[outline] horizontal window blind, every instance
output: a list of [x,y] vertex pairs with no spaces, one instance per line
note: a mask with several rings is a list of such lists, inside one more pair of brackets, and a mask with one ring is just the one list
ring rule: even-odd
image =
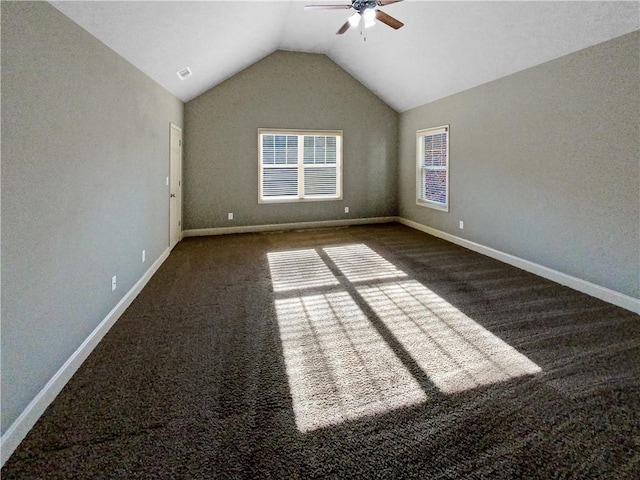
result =
[[304,136],[304,164],[335,164],[337,161],[337,139],[333,136]]
[[289,201],[335,199],[341,198],[341,149],[342,131],[324,132],[276,131],[261,129],[259,133],[260,165],[260,190],[259,201]]
[[263,151],[262,160],[265,165],[297,164],[298,137],[291,135],[265,135],[263,139]]
[[448,210],[449,180],[448,176],[449,156],[449,126],[423,130],[417,132],[418,143],[417,154],[417,203],[445,210]]
[[446,187],[447,189],[446,180],[447,182],[446,172],[441,170],[434,170],[425,168],[423,174],[423,184],[422,199],[438,203],[444,205],[446,204]]
[[336,196],[337,174],[336,167],[305,167],[304,172],[304,192],[305,196]]
[[298,193],[298,168],[279,168],[277,169],[265,169],[263,173],[263,196],[266,197],[292,196],[297,197]]

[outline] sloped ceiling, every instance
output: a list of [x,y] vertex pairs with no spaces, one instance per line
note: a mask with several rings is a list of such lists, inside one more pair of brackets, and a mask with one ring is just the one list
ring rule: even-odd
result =
[[[305,11],[303,5],[313,3],[332,4],[351,3],[343,0],[237,1],[183,1],[113,2],[109,1],[51,2],[55,7],[179,98],[186,102],[278,49],[325,54],[396,110],[401,112],[639,29],[640,25],[640,2],[546,2],[420,1],[408,0],[381,8],[406,24],[398,31],[381,24],[365,30],[351,29],[344,36],[334,34],[354,10]],[[181,81],[176,72],[188,66],[194,75]]]

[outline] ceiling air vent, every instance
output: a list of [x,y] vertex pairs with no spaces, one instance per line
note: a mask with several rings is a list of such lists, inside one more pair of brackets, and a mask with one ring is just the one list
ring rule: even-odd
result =
[[189,67],[186,67],[181,70],[177,72],[177,74],[181,80],[184,80],[189,77],[192,76],[192,72]]

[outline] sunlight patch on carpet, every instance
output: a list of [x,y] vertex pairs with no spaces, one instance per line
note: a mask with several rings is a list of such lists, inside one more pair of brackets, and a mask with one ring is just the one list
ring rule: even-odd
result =
[[290,386],[296,423],[302,433],[366,416],[387,412],[398,408],[423,402],[426,398],[425,392],[392,351],[348,293],[339,291],[329,293],[280,299],[276,300],[276,309],[286,368]]
[[480,325],[420,283],[414,280],[358,287],[357,291],[362,296],[438,389],[447,394],[456,393],[477,387],[504,381],[521,376],[540,372],[541,368],[515,349]]
[[274,291],[279,292],[301,289],[326,286],[339,285],[338,281],[316,251],[312,249],[299,250],[282,252],[272,252],[267,254],[269,263]]
[[[425,286],[365,245],[352,245],[269,253],[268,257],[275,298],[275,306],[296,423],[302,433],[367,416],[380,414],[427,401],[429,388],[447,395],[540,372],[540,367]],[[428,379],[432,385],[420,384]]]
[[406,278],[407,274],[385,259],[365,245],[361,244],[350,245],[335,247],[328,247],[323,249],[341,272],[350,282],[358,282],[374,280],[398,278]]

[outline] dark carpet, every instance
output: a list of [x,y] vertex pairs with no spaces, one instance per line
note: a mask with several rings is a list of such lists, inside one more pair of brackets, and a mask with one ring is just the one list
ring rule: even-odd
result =
[[404,226],[389,225],[193,238],[183,240],[58,396],[1,471],[2,479],[191,478],[413,478],[432,479],[589,478],[640,479],[640,316]]

